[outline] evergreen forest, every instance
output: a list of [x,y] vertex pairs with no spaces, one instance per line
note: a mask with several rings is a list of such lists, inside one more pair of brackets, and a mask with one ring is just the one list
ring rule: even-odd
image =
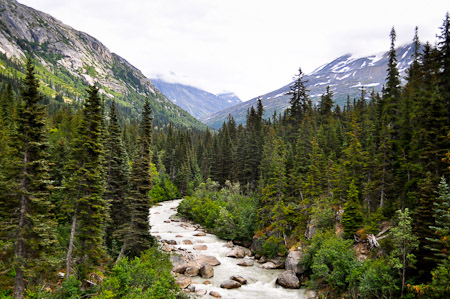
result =
[[262,102],[248,110],[245,125],[237,125],[231,115],[218,131],[189,129],[173,125],[155,128],[151,104],[146,101],[138,119],[129,119],[119,113],[114,101],[106,101],[96,86],[86,86],[86,97],[77,104],[50,101],[40,90],[41,84],[36,75],[32,53],[26,63],[24,79],[1,77],[0,88],[0,298],[187,298],[175,283],[169,256],[158,250],[157,240],[149,234],[149,208],[161,201],[184,198],[178,209],[179,214],[203,226],[221,238],[249,247],[258,255],[267,257],[286,256],[292,248],[302,248],[302,288],[316,289],[323,298],[450,298],[450,292],[450,111],[450,18],[447,12],[435,44],[420,42],[417,27],[413,38],[414,58],[405,78],[400,78],[395,47],[396,35],[394,27],[390,33],[389,63],[384,87],[381,94],[362,88],[359,98],[349,98],[343,108],[334,104],[332,90],[328,87],[318,103],[311,102],[300,68],[290,89],[290,107],[282,113],[265,118]]

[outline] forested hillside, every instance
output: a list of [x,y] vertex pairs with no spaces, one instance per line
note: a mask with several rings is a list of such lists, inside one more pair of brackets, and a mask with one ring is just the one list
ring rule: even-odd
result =
[[169,124],[166,128],[154,127],[152,105],[146,99],[138,120],[123,121],[115,102],[105,103],[96,86],[86,86],[86,95],[76,109],[69,103],[49,104],[30,58],[24,68],[24,79],[2,77],[0,99],[0,298],[184,298],[183,294],[175,282],[168,257],[157,250],[156,241],[149,233],[149,208],[155,203],[184,196],[177,212],[203,225],[222,238],[250,247],[258,258],[285,257],[289,251],[297,251],[301,257],[295,273],[304,287],[315,289],[324,297],[339,298],[448,298],[450,293],[450,192],[448,186],[450,154],[450,19],[447,13],[435,47],[426,42],[422,55],[417,30],[414,39],[414,60],[409,69],[405,85],[401,87],[395,47],[396,33],[392,28],[387,77],[382,94],[362,90],[359,98],[349,101],[342,107],[334,105],[333,94],[329,89],[322,95],[319,105],[313,106],[300,69],[291,88],[290,106],[283,115],[275,115],[265,121],[262,102],[248,112],[246,125],[237,125],[231,116],[218,132],[188,130]]

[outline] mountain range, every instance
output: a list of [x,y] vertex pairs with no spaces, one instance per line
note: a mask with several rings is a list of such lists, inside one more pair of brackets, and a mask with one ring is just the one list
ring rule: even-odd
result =
[[243,102],[233,93],[229,92],[216,95],[192,86],[176,83],[170,83],[160,79],[151,79],[152,83],[171,101],[185,110],[198,119],[240,103]]
[[98,40],[88,34],[76,30],[47,14],[21,4],[13,0],[0,0],[0,75],[4,78],[22,78],[24,74],[23,64],[28,56],[33,58],[37,75],[41,82],[41,92],[52,100],[57,98],[62,99],[66,102],[78,102],[87,96],[86,87],[94,84],[98,86],[107,103],[114,99],[122,117],[129,119],[139,118],[145,97],[148,97],[153,111],[154,121],[155,126],[163,126],[171,122],[175,125],[190,128],[205,129],[204,125],[185,111],[167,99],[139,70],[117,54],[113,53]]
[[[377,92],[381,91],[385,81],[388,59],[388,52],[363,57],[346,54],[318,68],[311,73],[304,76],[309,96],[316,105],[320,98],[325,92],[328,85],[333,92],[335,104],[342,106],[346,101],[348,96],[355,98],[361,96],[361,89],[363,86],[368,95],[373,90]],[[271,117],[275,111],[279,114],[289,107],[290,96],[288,94],[292,82],[274,91],[264,94],[242,103],[201,118],[202,122],[213,128],[219,128],[231,113],[237,123],[245,123],[247,111],[252,107],[256,107],[257,101],[260,97],[264,108],[264,117],[267,118]],[[409,66],[412,62],[413,48],[411,44],[396,48],[400,76],[404,77]]]

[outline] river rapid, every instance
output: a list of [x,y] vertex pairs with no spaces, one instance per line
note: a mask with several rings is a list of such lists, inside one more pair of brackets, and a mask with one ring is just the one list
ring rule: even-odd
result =
[[[242,259],[229,258],[225,256],[231,249],[225,246],[227,242],[216,237],[215,235],[207,233],[206,236],[193,236],[198,232],[195,227],[190,224],[181,221],[177,222],[171,221],[176,213],[176,208],[182,200],[174,200],[165,202],[151,208],[150,213],[151,234],[161,240],[174,240],[178,243],[172,246],[178,249],[183,249],[190,252],[195,255],[207,255],[216,257],[221,263],[221,265],[214,267],[214,277],[206,279],[199,276],[193,277],[191,285],[195,286],[196,290],[206,290],[208,294],[212,291],[219,293],[224,298],[246,299],[251,298],[277,298],[290,299],[299,298],[303,299],[307,297],[302,289],[297,290],[285,289],[275,284],[277,276],[285,270],[276,270],[262,269],[259,264],[255,261],[254,265],[249,267],[243,267],[236,264],[246,259],[253,259],[249,257]],[[242,276],[249,282],[236,289],[226,289],[220,288],[220,284],[229,278],[234,275]],[[193,250],[194,245],[207,245],[206,250]],[[193,245],[184,245],[182,240],[188,240],[192,241]],[[208,286],[203,282],[207,280],[211,282]],[[207,295],[203,298],[214,298]]]

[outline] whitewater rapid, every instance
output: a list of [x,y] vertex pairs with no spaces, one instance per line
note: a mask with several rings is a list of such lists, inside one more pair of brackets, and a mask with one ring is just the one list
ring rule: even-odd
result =
[[[150,213],[151,234],[155,236],[159,236],[161,240],[174,240],[178,243],[175,247],[187,250],[191,252],[195,255],[207,255],[216,257],[221,263],[221,265],[214,267],[214,277],[207,279],[199,277],[192,277],[192,285],[194,285],[196,290],[203,289],[210,293],[210,291],[217,291],[223,298],[236,299],[261,298],[306,299],[305,290],[300,289],[298,290],[285,289],[275,284],[277,276],[285,270],[276,270],[262,269],[256,260],[254,266],[244,267],[237,265],[242,259],[229,258],[225,256],[231,249],[224,246],[227,242],[216,237],[215,235],[207,233],[206,236],[194,236],[198,231],[192,226],[182,222],[173,222],[168,219],[177,213],[176,208],[182,200],[175,200],[165,202],[151,208]],[[238,289],[224,289],[220,288],[220,284],[234,275],[242,276],[249,282]],[[207,250],[194,250],[193,246],[203,244],[207,246]],[[191,240],[193,245],[184,245],[182,240]],[[202,284],[206,280],[211,281],[210,285]],[[214,298],[207,295],[205,298]],[[244,259],[252,259],[248,257]]]

